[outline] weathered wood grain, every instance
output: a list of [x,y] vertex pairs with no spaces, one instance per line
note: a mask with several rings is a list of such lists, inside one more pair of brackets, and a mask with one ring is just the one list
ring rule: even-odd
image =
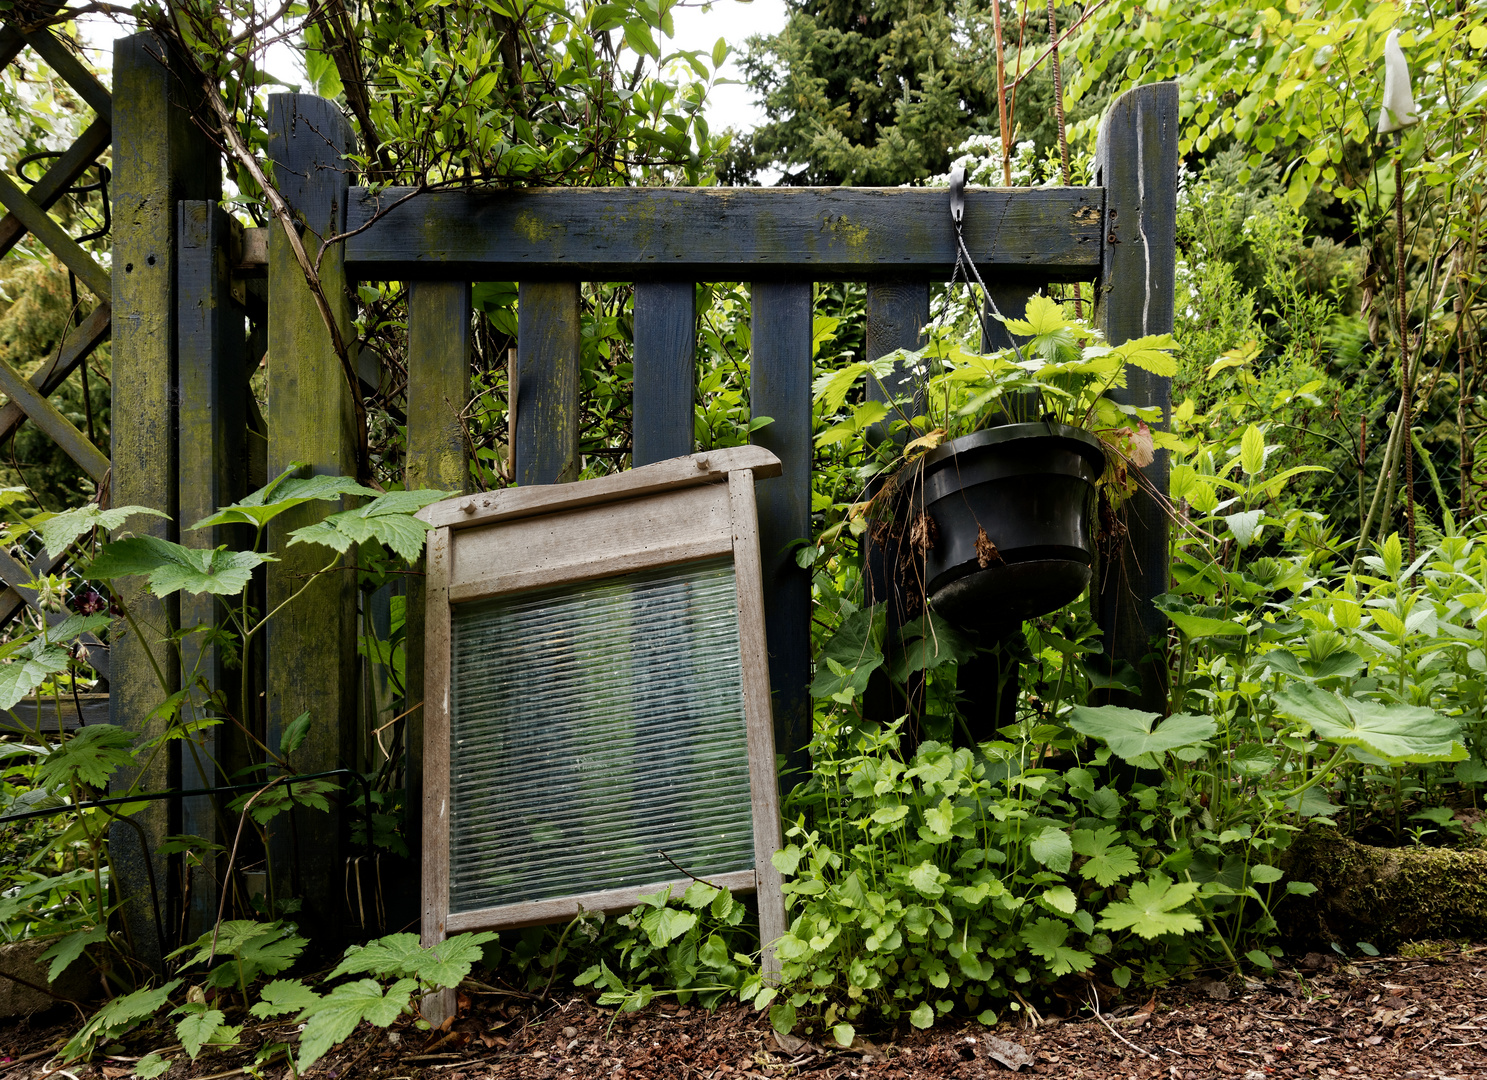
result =
[[[899,278],[913,276],[948,278],[956,258],[946,190],[918,188],[709,188],[514,189],[423,193],[392,209],[407,189],[353,190],[348,227],[370,226],[347,241],[348,271],[361,278],[405,280],[420,277],[579,280],[766,280]],[[967,193],[967,244],[984,276],[1036,268],[1048,279],[1087,280],[1099,265],[1103,192],[1097,188],[977,189]]]
[[[451,931],[448,925],[449,891],[449,840],[451,616],[448,590],[451,567],[451,537],[448,528],[429,532],[426,555],[426,603],[424,679],[425,695],[423,742],[424,794],[420,807],[422,818],[422,880],[421,941],[427,948],[439,943]],[[425,996],[422,1007],[424,1017],[436,1026],[453,1013],[456,1003],[453,989]]]
[[515,474],[519,485],[562,483],[575,479],[579,473],[579,373],[581,334],[578,284],[573,282],[523,283],[519,285],[517,363],[514,386],[511,392],[511,424]]
[[[76,327],[69,332],[59,349],[32,374],[29,381],[38,394],[46,398],[59,387],[79,364],[84,362],[101,343],[108,339],[111,329],[112,305],[105,300]],[[9,440],[26,418],[26,412],[16,402],[7,402],[0,410],[0,446]]]
[[[232,299],[229,258],[231,225],[225,211],[216,203],[184,200],[178,204],[179,295],[177,313],[179,349],[177,376],[178,484],[183,546],[204,549],[249,546],[253,537],[240,526],[193,530],[188,527],[247,494],[247,399],[249,395],[244,312]],[[223,724],[207,728],[181,743],[182,787],[195,788],[214,786],[253,760],[237,725]],[[242,667],[230,660],[210,634],[194,634],[181,642],[182,664],[236,715],[240,712]],[[218,912],[217,873],[198,867],[192,873],[186,936],[192,940],[211,928]],[[181,800],[182,831],[220,843],[232,843],[218,830],[221,820],[211,797],[199,796]],[[182,627],[230,628],[223,601],[211,595],[183,593],[179,601]],[[218,708],[199,700],[195,717],[218,714]]]
[[[868,358],[877,359],[898,349],[916,350],[928,342],[923,331],[930,319],[930,289],[927,281],[898,280],[869,283],[866,300],[866,349]],[[916,599],[912,604],[895,571],[899,563],[899,538],[889,537],[881,544],[864,535],[862,552],[868,602],[884,604],[889,632],[884,644],[890,655],[899,647],[896,634],[910,610],[919,606]],[[914,378],[901,364],[880,384],[873,380],[867,387],[868,400],[888,402],[907,395],[911,385],[914,390],[908,409],[869,429],[868,439],[876,444],[886,437],[892,421],[913,418],[925,409],[922,381],[915,387]],[[889,680],[885,669],[873,673],[863,698],[864,715],[874,722],[886,724],[909,712],[906,698]]]
[[773,865],[773,855],[782,847],[778,778],[776,774],[774,731],[768,675],[768,658],[753,472],[745,469],[729,473],[728,487],[737,601],[743,696],[745,707],[752,802],[756,884],[760,924],[763,974],[770,980],[780,975],[780,964],[774,945],[787,931],[780,871]]
[[7,363],[0,361],[0,388],[12,403],[20,407],[31,421],[44,431],[68,456],[97,482],[102,484],[109,473],[110,461],[91,441],[24,377]]
[[810,538],[810,479],[813,457],[811,434],[812,286],[809,282],[755,283],[752,287],[752,352],[750,398],[752,418],[771,417],[773,421],[755,431],[751,441],[773,453],[781,461],[782,475],[757,484],[760,555],[762,561],[776,750],[786,756],[786,768],[803,769],[808,763],[805,749],[811,735],[811,707],[807,689],[810,679],[810,573],[796,564],[796,542]]
[[696,330],[696,286],[693,281],[640,283],[635,286],[633,337],[633,430],[632,461],[636,467],[675,457],[691,454],[694,444],[695,358]]
[[[270,232],[268,371],[268,473],[274,477],[295,461],[306,462],[311,473],[354,476],[356,436],[351,393],[328,331],[281,227]],[[294,764],[301,771],[320,771],[354,764],[357,741],[357,603],[355,573],[335,572],[322,576],[270,623],[266,633],[267,745],[278,747],[284,728],[304,712],[311,714],[310,734],[295,753]],[[333,103],[308,95],[281,94],[269,97],[269,153],[278,183],[295,210],[324,229],[338,230],[348,180],[344,156],[354,145],[349,126]],[[286,815],[271,823],[270,852],[280,890],[304,899],[303,919],[329,938],[344,934],[344,824],[346,793],[327,812],[294,810],[293,830]],[[269,544],[282,560],[268,565],[267,609],[276,609],[330,561],[328,550],[310,545],[287,546],[288,534],[341,508],[318,500],[278,516],[269,528]],[[320,262],[320,276],[344,341],[352,342],[351,309],[339,246],[333,246]],[[312,253],[318,248],[317,232],[306,230],[303,241]],[[355,564],[350,552],[339,565]]]
[[[429,488],[465,493],[471,488],[466,439],[460,418],[470,396],[470,362],[471,290],[468,282],[414,282],[409,285],[408,316],[408,411],[405,483],[408,489]],[[427,606],[424,578],[408,577],[405,610],[405,786],[411,859],[416,867],[421,857],[422,830],[417,821],[423,807],[425,622]]]
[[434,527],[469,528],[500,520],[531,516],[560,508],[570,510],[682,487],[723,482],[731,470],[749,468],[758,477],[780,476],[780,461],[764,447],[748,445],[700,453],[680,459],[672,459],[587,481],[576,491],[557,485],[511,488],[443,500],[427,507],[416,515]]
[[[173,401],[176,355],[175,286],[177,271],[175,204],[180,198],[215,201],[221,197],[220,158],[191,116],[192,102],[182,83],[166,65],[169,50],[161,39],[143,33],[116,41],[112,86],[118,119],[114,126],[112,203],[114,287],[111,308],[121,314],[113,329],[112,353],[111,498],[113,505],[142,504],[170,514],[170,519],[135,518],[130,531],[175,541],[178,491]],[[111,714],[115,724],[149,736],[163,729],[164,721],[151,715],[162,699],[178,688],[178,672],[166,664],[167,686],[160,687],[141,643],[120,619],[111,633]],[[127,826],[112,855],[137,955],[153,965],[162,963],[138,840]],[[142,577],[124,580],[124,599],[143,626],[176,626],[178,608],[175,597],[160,602],[146,591]],[[168,800],[133,814],[154,847],[180,829],[174,805]],[[139,781],[147,789],[159,790],[178,784],[178,748],[172,746]],[[167,861],[160,857],[155,864],[156,879],[170,889]],[[113,789],[127,787],[136,777],[118,774]]]
[[0,202],[20,221],[23,226],[65,264],[87,288],[101,300],[108,299],[113,295],[110,274],[89,254],[44,210],[37,205],[8,175],[0,171]]
[[454,602],[603,577],[724,554],[733,550],[727,488],[720,483],[675,489],[613,502],[503,521],[486,528],[461,530],[455,533],[449,595]]
[[[540,901],[530,901],[472,912],[450,913],[446,919],[447,933],[452,934],[484,929],[512,929],[573,919],[580,911],[613,913],[630,911],[639,904],[641,898],[669,887],[673,896],[680,897],[691,884],[691,879],[681,879]],[[736,893],[747,893],[755,888],[755,874],[752,870],[708,876],[707,882]]]
[[[1176,199],[1178,166],[1179,102],[1176,82],[1137,87],[1114,101],[1100,128],[1095,167],[1109,197],[1104,212],[1108,235],[1096,291],[1096,320],[1113,346],[1140,336],[1172,332],[1174,320]],[[1153,462],[1142,470],[1148,482],[1123,506],[1127,534],[1117,553],[1102,552],[1099,576],[1098,614],[1108,663],[1131,662],[1142,675],[1141,709],[1163,711],[1167,699],[1165,663],[1151,643],[1166,633],[1167,619],[1151,602],[1153,597],[1167,591],[1170,577],[1166,497],[1168,490],[1168,452],[1158,449]],[[1126,390],[1111,395],[1126,403],[1161,408],[1165,423],[1170,423],[1170,379],[1128,366]]]
[[[867,358],[875,360],[899,349],[917,350],[927,342],[923,331],[930,319],[930,290],[928,280],[888,280],[868,284],[865,310]],[[889,402],[908,395],[914,378],[900,363],[881,383],[874,379],[867,385],[867,398],[871,401]],[[912,418],[923,410],[923,388],[915,388],[907,415],[891,414],[889,421]],[[888,423],[872,425],[867,435],[871,442],[878,443],[886,436]]]

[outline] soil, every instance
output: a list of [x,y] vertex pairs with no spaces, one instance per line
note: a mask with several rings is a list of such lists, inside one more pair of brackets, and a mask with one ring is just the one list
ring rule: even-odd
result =
[[[1081,1080],[1350,1077],[1408,1080],[1487,1077],[1487,946],[1464,950],[1452,943],[1439,954],[1339,961],[1313,953],[1268,979],[1199,980],[1162,989],[1148,1000],[1106,1001],[1097,1018],[1086,1004],[1067,1017],[1022,1018],[990,1030],[971,1022],[942,1025],[928,1032],[899,1029],[877,1032],[845,1051],[813,1037],[777,1037],[764,1016],[738,1006],[710,1013],[665,1002],[630,1015],[597,1008],[583,995],[545,1002],[480,984],[461,993],[461,1014],[446,1031],[420,1032],[404,1022],[388,1031],[363,1027],[308,1074],[317,1080],[784,1080],[977,1080],[1011,1072]],[[46,1061],[77,1024],[55,1014],[0,1028],[0,1079],[37,1080],[50,1075],[77,1080],[125,1080],[138,1057],[167,1039],[147,1031],[132,1036],[112,1055],[60,1072]],[[206,1053],[192,1067],[179,1052],[166,1080],[221,1080],[243,1074],[244,1052]],[[294,1025],[279,1023],[244,1032],[250,1042],[293,1040]],[[264,1080],[293,1080],[282,1057],[261,1069]]]

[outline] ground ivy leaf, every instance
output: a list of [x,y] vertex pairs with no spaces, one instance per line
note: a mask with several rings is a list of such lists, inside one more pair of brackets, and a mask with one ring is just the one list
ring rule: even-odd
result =
[[1039,863],[1058,873],[1066,872],[1071,865],[1073,850],[1070,838],[1064,831],[1049,825],[1033,837],[1029,845],[1029,851]]

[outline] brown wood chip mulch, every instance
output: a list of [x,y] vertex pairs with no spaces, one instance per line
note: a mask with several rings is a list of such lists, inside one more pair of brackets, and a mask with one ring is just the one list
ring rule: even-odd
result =
[[[462,1013],[448,1031],[427,1033],[403,1024],[387,1032],[364,1027],[310,1071],[312,1080],[784,1080],[974,1080],[1015,1073],[1082,1080],[1347,1077],[1411,1080],[1487,1077],[1487,950],[1451,948],[1439,957],[1358,959],[1342,965],[1315,953],[1270,979],[1199,980],[1159,991],[1152,999],[1108,1003],[1098,1019],[1087,1008],[1031,1026],[1025,1019],[989,1030],[973,1023],[954,1023],[924,1033],[902,1028],[872,1033],[849,1051],[825,1045],[819,1036],[777,1037],[764,1017],[740,1006],[709,1013],[664,1001],[632,1015],[597,1009],[583,996],[542,1003],[501,993],[462,993]],[[122,1080],[132,1073],[132,1060],[150,1049],[149,1033],[129,1039],[124,1052],[60,1072],[47,1072],[46,1050],[71,1028],[54,1016],[0,1027],[0,1080]],[[243,1052],[206,1053],[191,1067],[179,1052],[166,1080],[221,1080],[243,1074]],[[292,1024],[245,1031],[249,1042],[293,1039]],[[282,1058],[261,1068],[263,1080],[293,1080]]]

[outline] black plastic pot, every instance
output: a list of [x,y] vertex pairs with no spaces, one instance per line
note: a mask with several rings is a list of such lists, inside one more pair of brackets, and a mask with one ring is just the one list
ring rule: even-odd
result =
[[[913,497],[934,522],[933,545],[925,554],[925,593],[932,608],[952,623],[974,630],[995,633],[1009,632],[1025,619],[1051,612],[1076,599],[1089,584],[1093,571],[1097,481],[1105,467],[1105,454],[1099,439],[1077,429],[1047,422],[994,427],[942,444],[923,459],[922,488]],[[996,553],[977,543],[982,528]]]

